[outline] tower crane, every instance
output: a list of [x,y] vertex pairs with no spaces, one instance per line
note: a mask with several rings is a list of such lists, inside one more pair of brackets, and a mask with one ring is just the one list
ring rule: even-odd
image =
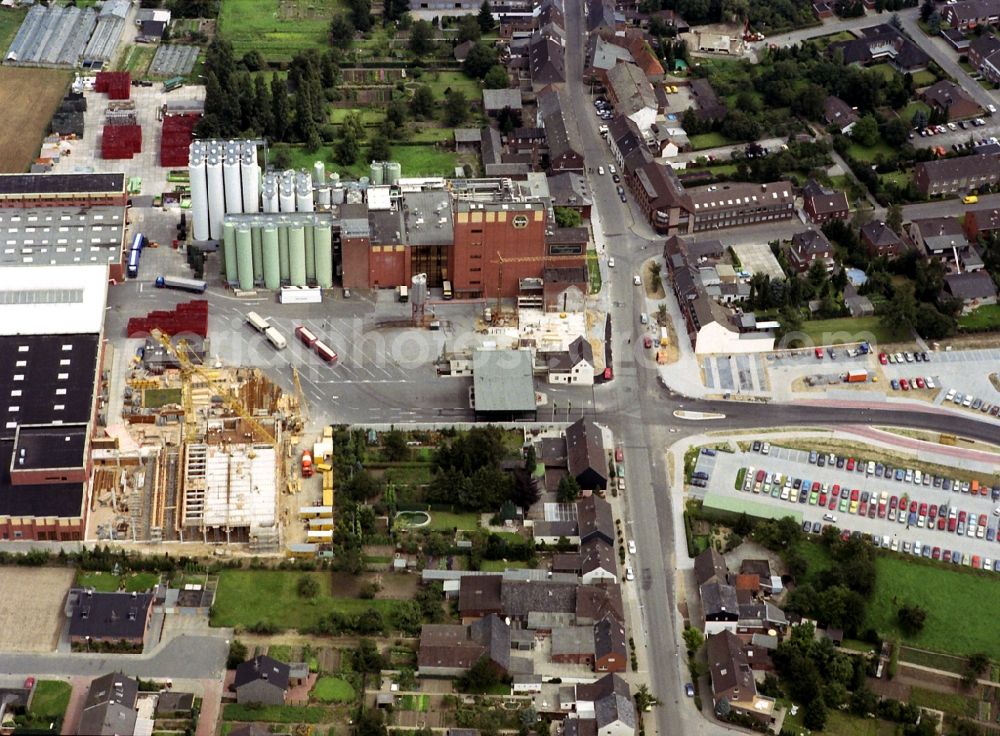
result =
[[308,409],[303,389],[301,385],[299,372],[296,366],[292,366],[293,378],[293,382],[296,394],[296,398],[299,406],[299,414],[303,430],[308,423],[309,419]]
[[[520,263],[532,263],[552,261],[577,261],[581,260],[581,255],[554,255],[532,256],[524,256],[505,258],[497,251],[497,259],[491,262],[498,265],[497,291],[496,306],[493,317],[494,322],[499,321],[501,312],[501,299],[503,291],[503,268],[505,264]],[[586,261],[585,253],[582,257],[585,265]]]

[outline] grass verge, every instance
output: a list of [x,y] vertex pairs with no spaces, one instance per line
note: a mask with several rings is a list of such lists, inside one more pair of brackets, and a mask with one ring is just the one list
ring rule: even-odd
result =
[[319,706],[272,706],[246,705],[231,703],[225,705],[223,709],[223,719],[229,721],[283,723],[319,723],[331,721],[336,717],[331,709]]

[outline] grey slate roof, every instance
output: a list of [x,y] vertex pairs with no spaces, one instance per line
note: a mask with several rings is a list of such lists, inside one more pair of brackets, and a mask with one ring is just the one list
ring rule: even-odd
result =
[[617,577],[618,565],[614,547],[598,536],[581,543],[581,569],[583,574],[588,574],[597,570],[602,569]]
[[696,557],[694,563],[695,579],[699,587],[710,581],[715,580],[725,582],[728,575],[728,569],[725,560],[719,552],[710,546]]
[[594,625],[594,646],[595,656],[599,659],[614,654],[618,654],[624,657],[627,653],[626,632],[624,626],[612,616],[608,615],[603,618]]
[[290,669],[288,665],[265,655],[259,655],[253,659],[243,662],[236,668],[234,680],[234,688],[238,688],[251,682],[264,680],[282,690],[287,690],[289,685],[289,675]]
[[514,110],[519,110],[522,106],[521,90],[509,88],[507,89],[491,89],[483,90],[483,97],[484,107],[487,111],[500,110],[507,108]]
[[517,618],[524,618],[532,611],[543,612],[567,613],[575,611],[576,583],[552,583],[545,581],[535,582],[505,582],[501,588],[502,608],[505,615]]
[[116,734],[133,734],[137,715],[135,708],[138,692],[138,681],[121,673],[110,673],[93,680],[88,690],[78,728],[78,732],[98,736],[112,736]]
[[608,543],[613,544],[615,540],[615,531],[613,515],[610,505],[606,500],[594,495],[580,499],[577,503],[578,513],[578,522],[582,542],[595,537],[604,538]]

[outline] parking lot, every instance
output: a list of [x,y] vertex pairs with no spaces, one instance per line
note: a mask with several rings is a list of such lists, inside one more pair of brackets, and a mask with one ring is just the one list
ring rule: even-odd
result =
[[[733,453],[719,452],[715,456],[700,455],[694,471],[696,480],[702,472],[707,474],[706,490],[712,494],[732,495],[799,511],[812,533],[828,525],[878,538],[881,547],[911,554],[918,548],[921,556],[951,560],[957,553],[960,561],[971,564],[975,555],[984,567],[988,559],[990,568],[1000,573],[1000,540],[996,537],[1000,518],[995,512],[1000,506],[1000,490],[987,487],[994,482],[990,469],[983,467],[978,493],[973,493],[975,483],[956,484],[948,491],[944,487],[953,483],[952,479],[917,476],[913,469],[893,467],[886,478],[878,474],[862,459],[839,458],[831,465],[826,457],[822,468],[817,461],[810,464],[810,452],[770,446],[768,454],[753,451]],[[751,479],[736,490],[735,483],[741,468],[746,468],[745,477]],[[758,476],[762,470],[765,475],[758,486]],[[905,501],[906,512],[897,511]]]
[[[996,371],[1000,358],[1000,349],[975,349],[956,351],[940,351],[927,353],[927,361],[907,360],[908,354],[897,353],[887,357],[887,362],[882,368],[889,383],[888,389],[891,395],[906,394],[901,381],[906,380],[910,391],[921,381],[926,385],[929,377],[936,392],[934,402],[948,408],[974,411],[982,416],[997,416],[1000,412],[993,413],[993,408],[1000,403],[1000,395],[989,380],[989,374]],[[952,399],[947,398],[953,389]],[[979,406],[973,409],[978,398]],[[968,404],[963,403],[969,398]]]
[[739,354],[731,356],[711,356],[704,359],[705,381],[706,387],[733,393],[763,393],[768,388],[762,355],[756,354]]

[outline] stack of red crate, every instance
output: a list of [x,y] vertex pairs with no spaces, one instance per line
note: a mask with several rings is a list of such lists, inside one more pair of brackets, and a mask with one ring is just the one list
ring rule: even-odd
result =
[[125,100],[130,99],[131,81],[131,77],[129,72],[102,72],[96,73],[95,87],[95,91],[108,94],[109,99],[116,100]]
[[130,318],[127,327],[128,338],[149,336],[153,329],[157,329],[166,334],[172,336],[186,334],[195,334],[204,338],[207,337],[208,319],[208,300],[194,300],[190,302],[178,304],[173,311],[156,311],[150,312],[143,318]]
[[189,162],[189,147],[192,139],[193,129],[201,118],[201,114],[183,114],[164,117],[162,129],[160,157],[160,166],[165,167],[172,167],[187,166]]
[[131,159],[133,155],[140,152],[142,147],[142,131],[140,125],[105,125],[103,129],[102,142],[102,159]]

